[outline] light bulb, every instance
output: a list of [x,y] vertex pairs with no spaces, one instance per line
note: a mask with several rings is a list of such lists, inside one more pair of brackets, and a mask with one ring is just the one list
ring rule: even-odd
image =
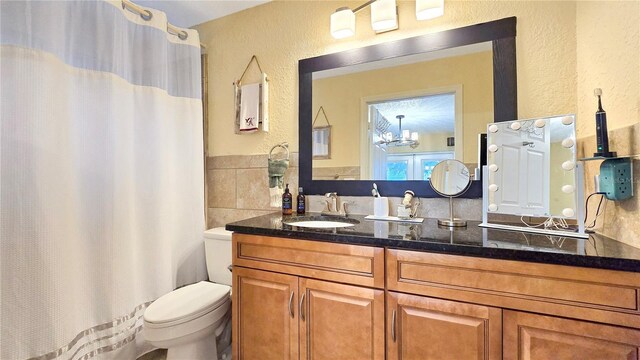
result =
[[489,165],[489,170],[493,171],[491,172],[496,172],[499,168],[496,164],[493,164]]
[[571,116],[566,116],[562,118],[562,124],[565,125],[569,125],[573,124],[574,120],[575,119]]
[[371,4],[371,23],[373,30],[377,32],[381,32],[396,29],[398,25],[397,24],[397,19],[396,4],[395,0],[377,0]]
[[444,0],[416,0],[416,16],[417,20],[427,20],[435,18],[444,15]]
[[488,127],[490,128],[488,128],[491,133],[496,133],[498,130],[499,129],[497,125],[493,124]]
[[534,124],[535,124],[536,127],[541,128],[545,126],[546,125],[546,121],[543,119],[540,119],[536,120]]
[[571,208],[566,208],[562,210],[563,217],[564,216],[570,218],[574,216],[575,215],[575,211]]
[[562,146],[566,148],[570,148],[573,147],[575,142],[574,141],[572,138],[567,138],[562,141]]
[[491,144],[488,148],[489,151],[492,152],[496,152],[498,150],[498,146],[495,144]]
[[411,135],[410,136],[410,131],[408,130],[403,130],[402,133],[402,139],[405,140],[409,140]]
[[331,23],[330,27],[332,36],[337,39],[340,39],[352,36],[355,34],[355,15],[351,9],[347,7],[341,7],[332,14],[330,19]]
[[511,129],[515,131],[519,130],[521,127],[521,123],[517,122],[513,122],[510,126]]

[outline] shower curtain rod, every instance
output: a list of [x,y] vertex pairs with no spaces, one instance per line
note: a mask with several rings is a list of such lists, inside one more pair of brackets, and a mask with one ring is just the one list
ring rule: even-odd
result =
[[[144,9],[137,5],[127,0],[121,0],[122,6],[123,9],[127,9],[138,14],[143,20],[148,21],[154,16],[149,10]],[[171,34],[176,36],[182,40],[185,40],[189,37],[187,32],[176,27],[167,22],[167,32]],[[206,48],[203,44],[200,44],[201,47]]]

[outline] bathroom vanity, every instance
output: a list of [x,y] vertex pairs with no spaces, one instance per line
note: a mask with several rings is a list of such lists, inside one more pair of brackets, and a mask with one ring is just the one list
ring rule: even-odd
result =
[[472,221],[466,229],[453,231],[438,227],[436,219],[427,219],[420,225],[369,221],[360,216],[349,216],[360,222],[354,226],[337,229],[318,229],[295,227],[283,223],[283,215],[271,214],[230,224],[226,228],[233,231],[233,355],[235,359],[502,359],[638,359],[640,346],[640,250],[595,234],[588,240],[554,237],[480,228]]

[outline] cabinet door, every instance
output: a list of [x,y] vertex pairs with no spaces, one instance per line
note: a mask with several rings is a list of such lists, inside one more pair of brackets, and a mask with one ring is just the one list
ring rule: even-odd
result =
[[245,360],[272,360],[298,359],[298,320],[296,307],[298,290],[298,277],[237,267],[233,268],[233,291],[232,295],[233,321],[233,358]]
[[502,353],[501,309],[478,305],[391,292],[388,292],[387,303],[387,348],[388,354],[387,359],[421,360],[478,359],[501,359]]
[[300,278],[300,347],[301,359],[327,360],[346,359],[352,360],[363,359],[384,359],[384,291],[309,279]]
[[524,360],[545,359],[563,360],[567,359],[594,360],[612,360],[621,359],[627,360],[638,359],[638,353],[640,345],[640,330],[546,316],[514,311],[504,311],[504,359],[519,359]]

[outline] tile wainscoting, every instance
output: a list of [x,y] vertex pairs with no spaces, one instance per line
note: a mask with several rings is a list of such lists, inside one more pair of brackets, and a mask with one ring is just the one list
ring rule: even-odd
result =
[[[208,228],[222,226],[227,223],[275,212],[281,209],[269,207],[267,160],[267,154],[260,155],[240,155],[207,157],[208,213]],[[640,249],[640,195],[640,158],[634,158],[634,182],[635,194],[633,198],[622,202],[603,201],[604,213],[599,217],[595,230],[599,233],[619,240]],[[640,154],[640,124],[630,126],[610,131],[611,148],[620,155]],[[454,199],[454,209],[456,217],[471,220],[482,220],[482,199]],[[418,214],[419,217],[439,218],[448,216],[448,200],[443,198],[422,199]],[[368,196],[363,197],[341,196],[341,200],[348,202],[348,212],[355,214],[371,214],[373,210],[373,198]],[[285,182],[289,183],[293,196],[297,196],[298,180],[298,153],[292,153],[290,166],[285,176]],[[594,190],[593,176],[599,173],[600,161],[589,161],[585,167],[585,195],[591,194]],[[595,136],[578,139],[578,158],[591,155],[595,148]],[[307,196],[308,210],[318,212],[323,209],[325,199],[320,195]],[[589,205],[589,223],[593,219],[599,198],[594,196]],[[395,216],[397,207],[401,202],[401,198],[390,198],[390,214]],[[324,175],[334,174],[335,169]],[[345,173],[353,174],[353,168]]]

